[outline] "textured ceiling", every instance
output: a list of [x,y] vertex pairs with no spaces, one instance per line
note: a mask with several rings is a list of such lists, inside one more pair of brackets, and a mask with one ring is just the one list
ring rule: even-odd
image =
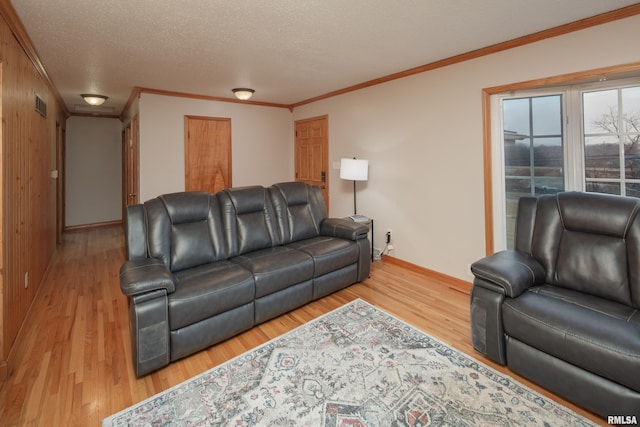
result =
[[249,87],[257,90],[252,100],[285,104],[295,103],[367,81],[634,4],[635,0],[324,0],[99,0],[11,0],[45,67],[69,110],[82,103],[79,94],[89,92],[110,96],[107,104],[120,114],[135,86],[219,97],[231,97],[233,87]]

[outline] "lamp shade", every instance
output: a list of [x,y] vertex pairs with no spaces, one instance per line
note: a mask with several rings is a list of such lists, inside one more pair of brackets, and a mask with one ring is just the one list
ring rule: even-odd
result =
[[368,160],[343,158],[341,159],[340,174],[340,179],[359,181],[368,181]]

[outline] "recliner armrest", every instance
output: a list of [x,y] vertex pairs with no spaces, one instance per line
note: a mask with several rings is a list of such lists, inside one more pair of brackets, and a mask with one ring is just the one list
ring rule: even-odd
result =
[[486,257],[476,262],[471,265],[471,270],[475,277],[482,280],[473,282],[481,286],[483,281],[499,286],[507,297],[515,298],[531,286],[542,284],[546,276],[545,271],[541,264],[528,254],[512,250],[505,250]]
[[162,261],[152,258],[139,259],[126,261],[121,267],[120,272],[120,284],[122,292],[128,296],[132,296],[156,290],[164,289],[168,295],[176,290],[173,276]]
[[358,240],[364,238],[366,238],[369,231],[369,227],[366,224],[355,222],[349,219],[339,218],[328,218],[321,222],[320,233],[321,235],[326,236],[337,237],[349,240]]

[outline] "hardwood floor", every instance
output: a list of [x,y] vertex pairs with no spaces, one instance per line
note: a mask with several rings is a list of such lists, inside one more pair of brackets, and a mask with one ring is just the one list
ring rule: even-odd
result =
[[[0,426],[40,425],[45,426],[96,426],[105,417],[183,381],[317,317],[354,299],[360,298],[394,315],[502,372],[509,372],[505,368],[492,363],[472,350],[469,328],[469,296],[419,272],[388,261],[375,261],[369,279],[268,322],[218,345],[174,363],[164,369],[137,380],[132,368],[128,326],[127,300],[119,290],[118,272],[124,257],[124,238],[120,226],[109,226],[66,234],[31,309],[25,328],[20,332],[9,368],[9,377],[0,390]],[[554,396],[514,374],[508,374],[592,420],[604,425],[604,421]]]

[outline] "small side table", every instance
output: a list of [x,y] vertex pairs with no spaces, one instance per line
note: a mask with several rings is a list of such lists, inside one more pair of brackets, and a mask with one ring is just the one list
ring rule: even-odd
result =
[[369,227],[371,234],[371,261],[374,262],[374,220],[366,216],[357,214],[359,215],[354,215],[347,217],[355,222],[361,223],[366,225]]

